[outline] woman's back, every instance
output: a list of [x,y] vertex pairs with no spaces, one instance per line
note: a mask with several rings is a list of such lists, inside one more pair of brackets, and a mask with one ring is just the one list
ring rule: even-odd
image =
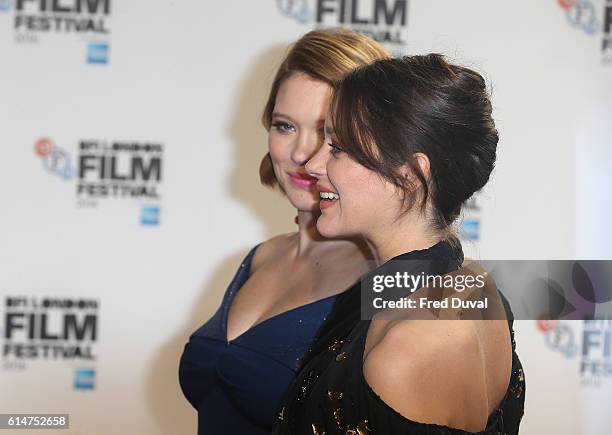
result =
[[[493,327],[480,325],[471,320],[443,321],[439,320],[406,321],[390,335],[376,343],[377,335],[385,336],[385,328],[374,326],[372,321],[349,315],[360,306],[350,302],[360,299],[361,289],[358,283],[339,297],[327,323],[338,325],[321,331],[321,343],[305,363],[295,384],[291,389],[277,429],[277,434],[429,434],[434,433],[453,435],[470,433],[495,434],[501,433],[516,434],[523,413],[525,385],[523,370],[515,349],[512,311],[502,295],[501,301],[508,321],[480,321],[495,322]],[[405,260],[428,259],[431,270],[409,270],[412,275],[449,272],[459,267],[463,259],[462,253],[443,241],[430,248],[401,255],[396,259],[402,264]],[[372,366],[376,346],[384,341],[394,348]],[[475,343],[475,359],[464,361],[466,341]],[[484,346],[478,344],[480,331],[464,334],[471,328],[490,328],[482,338]],[[490,366],[502,361],[502,367],[468,367],[474,361]],[[451,398],[443,396],[458,385],[460,393]],[[398,372],[396,363],[388,358],[400,358],[405,365]],[[396,396],[381,392],[398,388]],[[481,392],[472,397],[463,393],[471,391]],[[475,408],[477,423],[471,421]],[[455,384],[450,386],[443,384],[450,379]],[[353,322],[335,321],[353,318]],[[377,269],[371,274],[380,274],[382,269]],[[414,370],[406,376],[405,368]],[[491,354],[484,357],[481,351]],[[486,387],[489,380],[494,384]]]
[[506,392],[511,374],[512,351],[508,323],[504,320],[401,320],[397,321],[377,320],[370,324],[365,342],[363,367],[364,377],[370,387],[392,408],[402,415],[413,421],[442,424],[468,431],[477,432],[485,427],[489,416],[498,408]]

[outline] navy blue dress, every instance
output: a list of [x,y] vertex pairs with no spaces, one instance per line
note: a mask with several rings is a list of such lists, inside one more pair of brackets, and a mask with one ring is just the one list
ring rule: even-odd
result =
[[246,256],[224,295],[221,305],[213,317],[191,335],[180,360],[179,373],[180,386],[187,399],[198,412],[198,435],[269,434],[281,408],[285,392],[294,380],[302,358],[310,347],[321,325],[333,306],[336,296],[332,296],[295,308],[263,321],[231,341],[227,341],[227,319],[232,300],[250,276],[250,267],[257,245]]

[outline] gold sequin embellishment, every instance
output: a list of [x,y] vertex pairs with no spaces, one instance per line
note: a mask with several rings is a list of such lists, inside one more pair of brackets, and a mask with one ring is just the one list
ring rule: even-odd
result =
[[313,435],[325,435],[326,432],[324,431],[320,425],[312,424],[311,426]]
[[345,360],[347,356],[347,353],[345,352],[341,352],[341,353],[337,355],[335,359],[337,363]]
[[367,435],[372,433],[370,428],[368,426],[368,421],[369,420],[365,419],[359,422],[355,428],[348,426],[345,432],[345,435]]
[[343,425],[342,410],[340,402],[343,397],[343,393],[334,391],[328,390],[327,395],[330,402],[331,408],[333,410],[333,414],[334,420],[338,428],[341,430],[343,429]]
[[344,340],[341,340],[335,339],[333,343],[328,347],[328,350],[336,352],[335,351],[341,348],[344,343]]

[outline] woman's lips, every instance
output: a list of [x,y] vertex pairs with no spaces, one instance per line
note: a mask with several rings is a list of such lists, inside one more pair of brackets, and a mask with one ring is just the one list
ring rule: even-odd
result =
[[304,189],[311,189],[316,183],[318,179],[307,174],[300,173],[294,172],[288,172],[287,174],[292,184],[296,187]]
[[336,198],[330,200],[329,198],[325,199],[324,200],[323,196],[319,203],[321,211],[335,205],[337,201],[337,194],[331,190],[323,187],[318,187],[321,197],[324,193],[328,193],[335,194]]
[[320,199],[319,205],[321,210],[327,209],[328,208],[334,206],[337,201],[321,200]]

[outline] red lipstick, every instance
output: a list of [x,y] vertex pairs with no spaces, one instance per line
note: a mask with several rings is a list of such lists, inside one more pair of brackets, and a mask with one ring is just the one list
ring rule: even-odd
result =
[[315,185],[318,180],[316,178],[304,173],[292,172],[287,172],[289,179],[294,186],[299,188],[306,189],[311,189]]

